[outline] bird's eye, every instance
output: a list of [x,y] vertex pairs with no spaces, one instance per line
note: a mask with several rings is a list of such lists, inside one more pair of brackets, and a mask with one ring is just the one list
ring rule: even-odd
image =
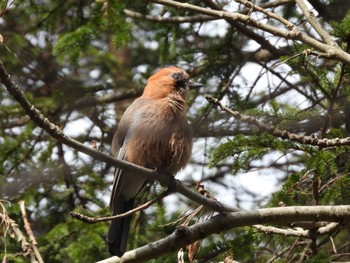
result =
[[188,80],[187,76],[181,72],[173,72],[175,73],[171,74],[171,79],[172,77],[175,81],[174,84],[177,89],[179,89],[186,88],[186,87]]
[[179,79],[180,75],[180,73],[174,73],[170,76],[172,76],[172,78],[176,80]]

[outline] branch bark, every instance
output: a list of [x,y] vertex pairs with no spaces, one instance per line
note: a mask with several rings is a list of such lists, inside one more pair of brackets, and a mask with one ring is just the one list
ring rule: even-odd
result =
[[200,240],[210,235],[238,227],[246,226],[250,226],[263,223],[267,224],[288,225],[296,221],[308,221],[317,222],[322,221],[346,223],[350,222],[350,206],[343,205],[341,206],[300,206],[289,207],[267,208],[248,211],[244,211],[236,212],[224,215],[218,215],[208,220],[191,226],[187,228],[183,227],[178,228],[175,232],[164,238],[131,251],[125,253],[121,258],[113,257],[97,262],[99,263],[139,262],[158,257],[162,255],[179,249],[198,240]]
[[203,22],[215,20],[217,19],[210,16],[202,16],[204,15],[193,16],[179,17],[181,16],[173,17],[165,17],[159,16],[145,15],[138,12],[126,9],[123,9],[124,13],[128,16],[132,18],[139,19],[143,19],[156,22],[162,22],[178,24],[179,23],[190,23]]
[[38,244],[35,237],[28,219],[25,207],[25,201],[21,200],[19,202],[20,209],[22,214],[22,218],[24,223],[24,226],[30,241],[32,249],[33,249],[35,257],[38,263],[44,263],[44,261],[37,246]]
[[315,30],[325,43],[332,46],[338,46],[337,44],[331,37],[328,33],[321,25],[317,20],[315,16],[311,10],[309,10],[304,0],[295,0],[297,4],[314,30]]
[[[244,15],[239,13],[234,13],[221,10],[219,11],[211,9],[201,7],[187,3],[183,3],[171,0],[148,0],[151,2],[159,4],[176,8],[181,9],[192,11],[196,13],[224,19],[228,21],[237,21],[269,33],[276,36],[282,37],[288,39],[299,41],[312,47],[321,52],[326,54],[331,58],[339,60],[346,63],[350,63],[350,54],[349,54],[337,46],[326,44],[313,38],[302,32],[293,24],[280,18],[276,19],[287,27],[287,30],[276,27],[259,21],[253,18],[248,15]],[[258,10],[260,7],[253,5],[254,9]],[[269,16],[270,12],[265,12],[265,15]],[[277,17],[274,15],[274,20]]]

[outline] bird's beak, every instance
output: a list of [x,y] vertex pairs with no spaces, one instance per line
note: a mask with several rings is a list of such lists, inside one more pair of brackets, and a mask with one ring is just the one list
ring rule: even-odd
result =
[[196,82],[190,81],[189,84],[189,88],[191,89],[195,89],[199,88],[203,86],[203,84]]

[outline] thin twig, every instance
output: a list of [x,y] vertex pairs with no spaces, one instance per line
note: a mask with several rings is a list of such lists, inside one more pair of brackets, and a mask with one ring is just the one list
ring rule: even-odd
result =
[[320,227],[317,231],[317,233],[322,234],[327,234],[335,230],[339,225],[339,223],[335,222],[331,222],[333,223],[330,223],[325,226]]
[[307,230],[302,229],[298,230],[292,229],[284,229],[270,226],[256,225],[252,225],[252,227],[259,231],[264,233],[267,234],[277,234],[286,236],[303,237],[309,237],[309,231]]
[[44,263],[43,259],[41,255],[37,246],[38,244],[38,242],[37,242],[31,227],[31,225],[28,219],[25,207],[25,201],[23,200],[18,201],[22,215],[22,218],[24,223],[24,227],[28,236],[37,261],[39,263]]
[[[260,8],[266,9],[270,8],[274,8],[279,6],[286,5],[286,4],[294,2],[296,0],[278,0],[274,1],[270,1],[265,3],[261,3],[258,5],[254,5]],[[242,9],[244,10],[239,10],[240,13],[244,14],[248,14],[250,12],[251,8],[247,7],[249,8]]]
[[69,214],[73,217],[79,220],[89,223],[94,223],[110,221],[120,218],[129,216],[137,212],[145,209],[151,206],[161,200],[172,192],[168,189],[162,193],[158,196],[152,200],[145,203],[133,209],[121,214],[105,217],[90,217],[86,215],[76,212],[73,211]]
[[339,223],[335,222],[331,222],[333,223],[330,223],[325,226],[320,227],[316,230],[314,230],[298,228],[293,229],[289,228],[287,229],[270,226],[258,225],[252,225],[252,227],[259,231],[263,232],[267,234],[277,234],[287,236],[302,237],[306,237],[310,238],[315,236],[316,235],[322,235],[327,234],[331,232],[338,226],[339,226]]
[[157,22],[162,22],[178,24],[181,23],[191,23],[204,22],[211,21],[219,19],[218,18],[214,18],[210,16],[199,15],[197,16],[188,16],[184,17],[180,16],[171,17],[167,17],[152,15],[145,15],[138,12],[127,9],[123,9],[124,13],[128,16],[132,18],[139,19],[147,20]]
[[4,3],[3,2],[3,7],[1,11],[0,12],[0,17],[3,16],[4,13],[6,12],[13,2],[12,1],[9,5],[9,0],[5,0],[7,1]]

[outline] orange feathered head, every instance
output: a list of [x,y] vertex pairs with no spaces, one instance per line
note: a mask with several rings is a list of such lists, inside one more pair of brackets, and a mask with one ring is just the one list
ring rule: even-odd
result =
[[158,71],[148,79],[148,82],[144,90],[143,96],[151,98],[158,99],[166,97],[169,95],[179,95],[184,98],[186,97],[189,88],[197,88],[202,86],[201,84],[190,81],[190,76],[182,69],[172,66],[174,67],[169,67],[163,68]]

